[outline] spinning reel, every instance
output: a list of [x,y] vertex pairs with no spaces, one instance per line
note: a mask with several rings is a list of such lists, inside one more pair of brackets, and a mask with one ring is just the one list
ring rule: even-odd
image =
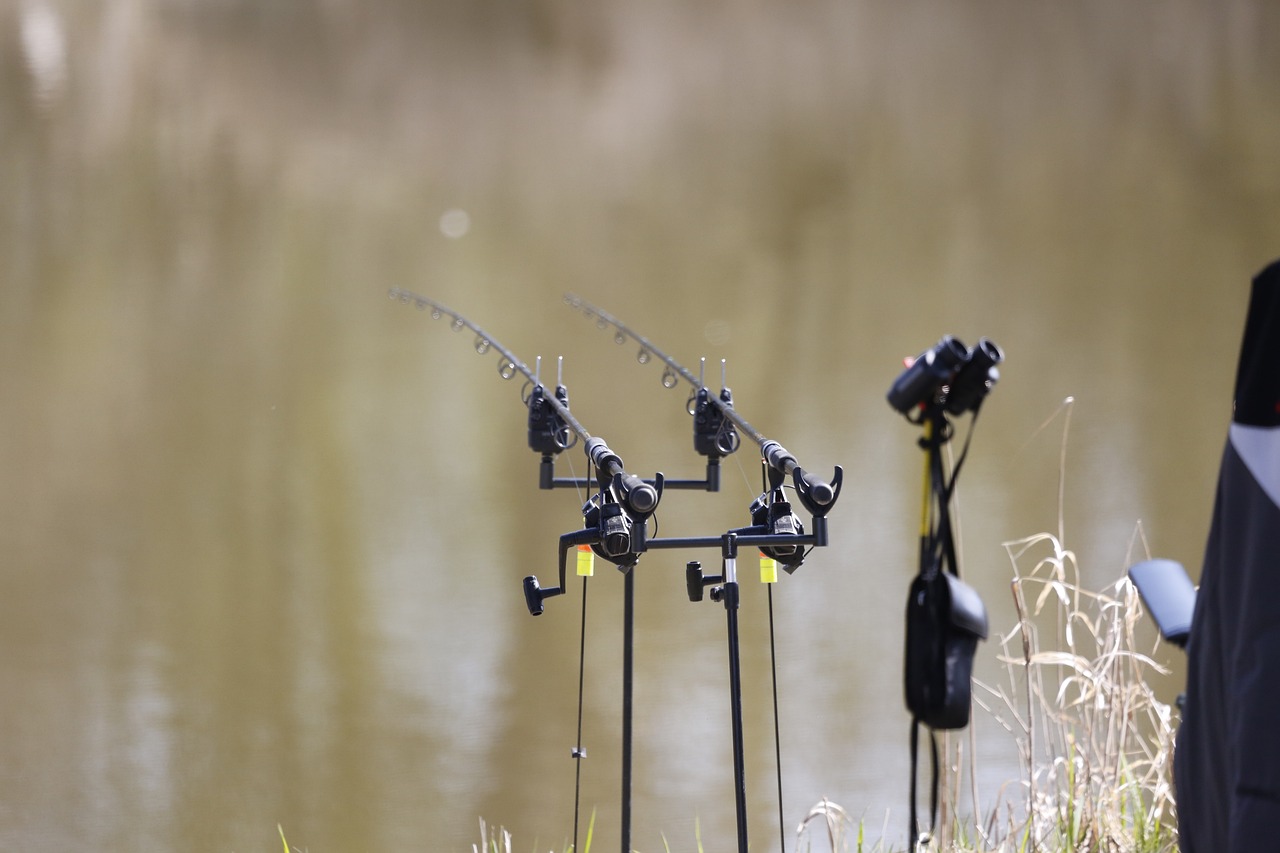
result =
[[659,505],[665,481],[659,473],[651,484],[636,476],[625,473],[621,459],[598,438],[592,438],[587,443],[586,452],[596,469],[600,490],[583,505],[584,529],[561,535],[559,540],[558,587],[541,588],[535,575],[524,577],[523,585],[526,602],[531,615],[542,615],[544,599],[563,594],[566,588],[567,554],[570,549],[582,545],[589,546],[594,553],[626,573],[634,567],[645,548],[647,522]]

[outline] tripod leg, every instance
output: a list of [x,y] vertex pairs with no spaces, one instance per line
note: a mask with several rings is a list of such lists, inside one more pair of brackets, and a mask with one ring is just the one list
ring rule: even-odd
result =
[[739,853],[747,853],[747,820],[745,778],[745,765],[741,689],[740,655],[738,623],[739,595],[736,566],[737,548],[736,535],[732,532],[725,534],[723,545],[724,579],[722,593],[727,615],[727,624],[735,785],[735,799]]
[[741,681],[738,628],[738,583],[725,583],[722,594],[727,614],[727,622],[732,726],[735,796],[737,822],[738,846],[740,853],[747,853],[747,822],[745,776],[745,765],[741,689]]

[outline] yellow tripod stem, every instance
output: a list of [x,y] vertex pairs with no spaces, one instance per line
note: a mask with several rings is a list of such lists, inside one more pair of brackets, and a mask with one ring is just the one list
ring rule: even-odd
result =
[[922,539],[929,535],[929,515],[931,486],[930,477],[931,473],[929,444],[932,438],[932,422],[925,418],[924,425],[924,454],[922,500],[922,510],[920,534]]

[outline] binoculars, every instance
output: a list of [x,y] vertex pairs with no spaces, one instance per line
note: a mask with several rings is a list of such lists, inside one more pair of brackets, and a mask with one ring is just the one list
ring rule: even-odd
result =
[[920,407],[936,403],[953,415],[960,415],[976,409],[999,378],[998,366],[1004,359],[1003,351],[985,336],[971,350],[953,336],[947,335],[931,348],[917,356],[893,383],[887,395],[888,402],[895,410],[907,416]]

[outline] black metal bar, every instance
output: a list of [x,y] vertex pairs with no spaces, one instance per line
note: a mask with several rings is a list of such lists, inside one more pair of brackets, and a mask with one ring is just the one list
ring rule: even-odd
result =
[[[819,546],[826,544],[813,535],[750,534],[736,536],[739,546],[783,546],[787,545],[808,546]],[[646,540],[645,545],[646,550],[688,548],[693,549],[722,547],[723,536],[713,537],[680,537]]]
[[739,607],[739,590],[736,567],[738,539],[734,533],[727,533],[722,540],[725,582],[720,591],[726,611],[726,617],[730,687],[735,806],[737,821],[738,849],[742,853],[748,852],[745,764],[738,613]]
[[626,572],[624,584],[623,677],[621,798],[621,853],[631,853],[631,803],[633,658],[635,575],[635,569]]
[[[589,488],[597,486],[597,481],[589,478],[568,478],[554,477],[547,481],[548,485],[540,485],[542,489],[561,488]],[[664,489],[703,490],[707,490],[707,480],[664,480]],[[646,478],[643,482],[652,486],[654,481]]]
[[707,480],[665,480],[665,488],[670,489],[694,490],[707,491],[715,491],[715,489],[709,488]]

